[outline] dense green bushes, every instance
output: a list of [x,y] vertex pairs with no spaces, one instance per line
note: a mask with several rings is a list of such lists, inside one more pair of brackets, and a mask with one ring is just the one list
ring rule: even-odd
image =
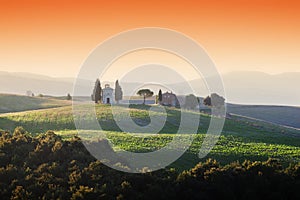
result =
[[0,195],[2,199],[119,199],[225,199],[300,199],[299,191],[300,185],[300,163],[291,165],[284,169],[277,160],[271,159],[265,162],[256,162],[232,163],[222,167],[214,160],[209,159],[204,163],[200,163],[188,171],[179,172],[174,169],[162,170],[156,172],[143,174],[130,174],[119,172],[109,168],[93,158],[84,147],[77,137],[69,141],[65,141],[51,131],[36,137],[32,137],[23,128],[17,128],[12,135],[5,131],[0,131]]

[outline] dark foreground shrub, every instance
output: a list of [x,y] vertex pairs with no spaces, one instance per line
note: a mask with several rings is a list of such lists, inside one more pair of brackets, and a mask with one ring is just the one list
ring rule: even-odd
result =
[[[167,169],[145,174],[132,174],[119,172],[106,166],[92,157],[78,138],[66,141],[51,131],[37,137],[31,137],[23,128],[19,128],[12,134],[5,131],[0,131],[0,193],[1,199],[300,199],[299,191],[300,185],[300,163],[295,163],[286,168],[282,167],[278,160],[270,159],[264,162],[256,162],[246,161],[242,164],[234,163],[224,166],[219,165],[217,161],[209,159],[205,163],[200,163],[190,170],[179,172],[173,169]],[[126,160],[122,164],[126,166]]]

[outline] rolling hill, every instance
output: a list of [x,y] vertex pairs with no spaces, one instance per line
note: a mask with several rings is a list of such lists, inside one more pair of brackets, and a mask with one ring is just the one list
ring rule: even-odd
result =
[[300,107],[284,106],[252,105],[227,104],[227,112],[252,118],[253,118],[281,125],[300,129]]
[[54,99],[55,98],[43,97],[31,97],[19,95],[4,94],[0,94],[0,113],[18,112],[21,111],[32,110],[48,108],[59,107],[63,106],[70,105],[70,101]]
[[[240,117],[233,116],[227,119],[221,136],[217,144],[210,153],[208,157],[214,158],[225,164],[233,161],[256,160],[264,160],[269,157],[278,158],[287,163],[292,162],[300,161],[300,131],[295,130],[259,121],[248,120]],[[143,133],[137,133],[133,134],[122,132],[118,127],[111,112],[110,106],[104,105],[96,105],[97,119],[107,135],[108,139],[115,145],[116,150],[119,148],[135,152],[147,152],[159,149],[171,141],[178,129],[178,125],[180,122],[180,110],[173,108],[167,108],[167,121],[158,135]],[[21,126],[34,135],[37,135],[48,130],[53,130],[64,138],[68,139],[78,134],[74,124],[71,105],[65,107],[46,109],[34,111],[29,111],[0,115],[0,128],[12,131],[16,126]],[[200,119],[200,125],[198,132],[192,145],[186,153],[177,161],[172,165],[178,168],[185,169],[190,167],[200,161],[197,155],[200,148],[210,121],[210,116],[205,114],[201,114]],[[142,125],[150,122],[148,111],[149,107],[140,105],[129,108],[119,106],[116,116],[121,118],[125,110],[130,108],[130,114],[133,120],[138,124]],[[97,133],[97,130],[85,130],[87,139]],[[197,113],[187,111],[183,111],[193,115]],[[158,112],[154,112],[153,115],[162,115]]]

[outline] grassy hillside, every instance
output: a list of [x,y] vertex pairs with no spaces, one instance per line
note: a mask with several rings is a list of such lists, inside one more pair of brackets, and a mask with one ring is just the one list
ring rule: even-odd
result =
[[0,94],[0,113],[16,112],[29,110],[33,110],[46,108],[50,108],[64,106],[68,105],[71,103],[69,101],[65,101],[46,97],[31,97],[19,95],[4,94]]
[[242,105],[228,104],[227,107],[228,112],[253,118],[263,120],[274,123],[297,128],[300,128],[300,107],[284,106],[275,106],[253,105]]
[[[287,163],[289,162],[300,161],[300,131],[293,130],[257,121],[250,121],[236,117],[232,117],[231,119],[227,119],[220,139],[208,157],[214,158],[225,164],[236,160],[243,161],[246,159],[253,160],[266,160],[268,157],[279,158]],[[146,134],[131,134],[122,132],[115,123],[109,106],[105,105],[97,105],[96,109],[98,121],[107,134],[111,142],[115,145],[115,149],[121,148],[129,151],[140,152],[152,151],[161,148],[171,141],[174,135],[177,131],[180,120],[180,110],[173,108],[167,108],[167,121],[164,127],[157,136]],[[34,135],[50,130],[54,130],[58,134],[67,139],[77,134],[73,120],[71,105],[65,107],[33,111],[22,112],[13,114],[2,114],[0,117],[0,128],[12,131],[16,126],[22,126]],[[205,135],[210,119],[209,115],[201,114],[198,133],[191,147],[173,166],[183,169],[190,167],[200,161],[197,156],[198,151]],[[136,123],[143,124],[149,123],[148,106],[137,106],[130,108],[131,116]],[[123,113],[127,108],[120,106],[118,109],[117,117],[122,117]],[[96,130],[86,130],[86,136],[88,137],[96,133]],[[154,113],[152,115],[160,115],[161,113]],[[187,111],[190,115],[195,113]]]

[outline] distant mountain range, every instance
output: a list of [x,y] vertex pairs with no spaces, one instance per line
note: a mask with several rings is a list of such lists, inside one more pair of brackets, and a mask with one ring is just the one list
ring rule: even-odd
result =
[[[225,74],[222,76],[225,88],[227,102],[247,104],[290,105],[300,105],[300,95],[299,91],[300,79],[300,72],[290,73],[284,73],[276,75],[272,75],[260,72],[242,71]],[[63,96],[68,93],[72,93],[74,78],[57,78],[29,73],[22,73],[0,72],[0,93],[4,93],[25,94],[27,90],[31,90],[34,94],[43,94],[59,96]],[[208,93],[204,83],[200,78],[196,80],[191,80],[188,84],[192,86],[199,96],[206,96]],[[82,96],[89,96],[92,92],[94,84],[93,82],[85,80],[80,80],[80,91]],[[193,92],[187,89],[187,83],[171,83],[173,84],[165,85],[170,88],[176,88],[176,93],[181,94],[187,94]],[[141,83],[121,82],[122,87],[125,95],[130,95],[135,90],[138,85],[142,85]],[[158,85],[153,87],[154,92],[159,89]],[[112,81],[110,84],[114,85]]]

